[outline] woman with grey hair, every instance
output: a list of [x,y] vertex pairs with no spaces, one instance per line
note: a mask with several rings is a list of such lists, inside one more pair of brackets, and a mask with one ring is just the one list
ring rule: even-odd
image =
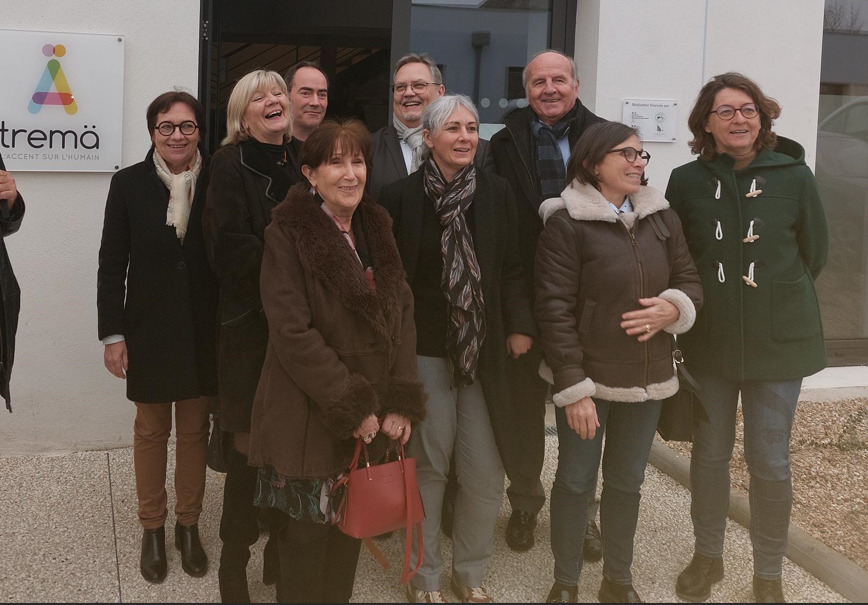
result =
[[516,210],[513,194],[506,179],[475,168],[473,161],[478,143],[478,114],[470,98],[462,95],[445,95],[428,105],[422,119],[427,156],[419,170],[383,189],[379,200],[389,211],[404,266],[414,296],[419,376],[429,396],[427,419],[416,428],[408,444],[408,453],[416,458],[419,485],[425,507],[423,565],[408,587],[409,602],[443,602],[440,583],[444,565],[439,544],[442,502],[452,459],[458,480],[453,527],[452,590],[464,602],[491,602],[491,597],[482,580],[491,556],[493,534],[503,495],[504,472],[495,436],[498,421],[496,403],[507,398],[507,355],[516,358],[530,350],[535,328],[517,248]]

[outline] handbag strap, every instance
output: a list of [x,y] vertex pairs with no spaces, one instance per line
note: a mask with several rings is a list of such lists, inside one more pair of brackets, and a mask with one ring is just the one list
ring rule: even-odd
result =
[[673,349],[673,356],[679,376],[685,381],[693,392],[698,394],[702,390],[700,386],[693,376],[688,371],[685,366],[682,351],[678,348]]

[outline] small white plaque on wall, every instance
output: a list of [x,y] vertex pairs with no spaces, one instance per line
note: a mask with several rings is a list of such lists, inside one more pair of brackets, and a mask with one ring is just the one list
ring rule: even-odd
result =
[[622,122],[635,128],[639,131],[639,137],[642,141],[665,142],[675,142],[677,137],[677,100],[624,99]]

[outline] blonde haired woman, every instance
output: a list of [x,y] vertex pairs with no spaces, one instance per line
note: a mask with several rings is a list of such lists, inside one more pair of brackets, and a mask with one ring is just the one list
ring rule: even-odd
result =
[[[256,70],[240,78],[231,93],[227,110],[227,135],[212,160],[212,181],[208,191],[204,219],[205,238],[211,265],[220,283],[218,347],[219,429],[230,436],[220,535],[223,544],[218,578],[223,602],[249,602],[246,568],[250,555],[249,547],[258,540],[257,509],[252,505],[257,471],[246,463],[252,405],[268,342],[268,326],[263,312],[259,286],[260,268],[264,245],[264,231],[271,218],[271,212],[283,199],[296,177],[288,160],[291,125],[287,90],[283,78],[274,71]],[[266,547],[263,581],[269,585],[278,579],[276,540],[270,537]],[[271,515],[271,535],[275,536],[282,522],[277,512]]]

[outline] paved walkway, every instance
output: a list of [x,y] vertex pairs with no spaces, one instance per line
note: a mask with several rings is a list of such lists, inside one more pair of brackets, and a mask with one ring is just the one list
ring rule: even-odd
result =
[[[194,579],[181,572],[179,556],[168,540],[169,576],[160,586],[146,583],[139,574],[138,562],[141,531],[136,518],[136,501],[131,447],[56,456],[0,458],[0,541],[0,602],[219,602],[216,561],[219,555],[218,529],[224,476],[209,470],[200,533],[212,564],[205,578]],[[689,516],[690,493],[684,485],[685,460],[660,443],[656,443],[643,492],[634,563],[634,585],[641,596],[648,602],[679,602],[674,592],[675,577],[691,558],[693,541]],[[868,573],[795,529],[791,530],[791,558],[784,562],[784,592],[791,602],[848,602],[865,602],[868,595]],[[540,602],[550,589],[553,563],[549,545],[549,514],[547,505],[540,514],[536,545],[528,553],[514,553],[506,547],[503,534],[510,513],[505,500],[498,523],[488,584],[497,602]],[[399,583],[402,543],[397,536],[380,543],[393,566],[384,571],[363,547],[361,554],[354,602],[402,602],[406,599]],[[752,602],[749,532],[739,523],[730,521],[726,541],[726,577],[712,591],[711,602]],[[274,602],[274,589],[261,584],[261,551],[265,540],[259,540],[249,566],[252,599],[263,602]],[[586,564],[578,590],[580,602],[595,602],[601,576],[601,563]],[[549,435],[543,481],[549,493],[556,463],[556,438]],[[732,515],[744,521],[744,502],[735,498]],[[836,385],[825,377],[805,388],[830,389]],[[443,580],[444,594],[453,601],[447,571]],[[442,540],[448,568],[450,541]],[[170,512],[167,528],[174,526],[174,515]]]
[[[223,476],[209,470],[205,508],[200,524],[203,542],[213,564],[204,578],[194,579],[181,572],[179,556],[168,541],[169,575],[162,585],[149,585],[138,573],[140,530],[136,518],[136,503],[131,448],[56,456],[0,459],[0,477],[4,478],[0,499],[3,553],[0,557],[0,602],[218,602],[216,568],[219,547],[218,528]],[[634,565],[634,583],[641,596],[648,602],[677,602],[673,581],[692,553],[688,490],[669,476],[650,465],[643,494]],[[538,602],[545,598],[551,582],[552,558],[548,544],[549,528],[548,506],[541,512],[536,545],[528,553],[516,554],[507,548],[502,535],[509,515],[506,504],[499,518],[488,585],[499,602]],[[402,542],[395,536],[381,544],[394,566],[384,571],[363,547],[354,602],[404,602],[404,595],[399,583]],[[726,578],[712,591],[713,602],[748,602],[752,601],[750,551],[747,529],[731,521],[726,544]],[[784,571],[786,595],[793,602],[846,602],[846,598],[788,559]],[[274,601],[273,588],[261,584],[261,549],[265,540],[260,540],[250,564],[251,596],[261,602]],[[601,563],[586,564],[579,588],[579,601],[595,602],[601,576]],[[553,480],[556,438],[549,436],[544,481],[548,490]],[[448,561],[450,541],[442,540]],[[448,572],[444,577],[443,588],[449,587]],[[171,512],[167,527],[175,523]],[[446,589],[447,599],[455,597]]]

